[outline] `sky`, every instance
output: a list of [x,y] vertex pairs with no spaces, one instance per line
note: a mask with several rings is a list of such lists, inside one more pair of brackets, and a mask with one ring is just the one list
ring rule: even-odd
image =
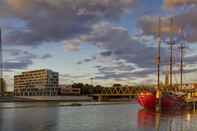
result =
[[[197,58],[197,0],[56,0],[0,0],[0,26],[2,30],[2,35],[4,76],[9,90],[13,90],[13,76],[25,71],[40,69],[50,69],[59,72],[60,84],[70,84],[76,82],[91,83],[90,78],[94,78],[94,84],[99,84],[109,86],[114,83],[127,84],[151,84],[156,82],[156,77],[155,61],[158,37],[158,19],[161,18],[161,27],[160,25],[162,45],[161,52],[162,77],[168,68],[167,66],[169,55],[169,51],[167,43],[169,39],[170,29],[172,29],[173,34],[176,44],[174,47],[174,68],[177,72],[179,64],[179,49],[180,43],[186,44],[184,63],[184,82],[197,82],[196,76],[197,70],[196,62]],[[174,77],[174,81],[179,82],[178,72]],[[170,18],[173,18],[173,26],[170,22]]]

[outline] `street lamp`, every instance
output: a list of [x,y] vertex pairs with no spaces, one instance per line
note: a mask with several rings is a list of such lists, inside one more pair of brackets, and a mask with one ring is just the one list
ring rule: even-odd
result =
[[92,77],[90,78],[91,84],[93,87],[94,85],[94,78]]

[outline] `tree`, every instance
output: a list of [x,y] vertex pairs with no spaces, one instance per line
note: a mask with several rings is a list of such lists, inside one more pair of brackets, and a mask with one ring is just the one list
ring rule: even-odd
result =
[[4,95],[5,90],[6,86],[5,80],[2,78],[0,78],[0,95]]

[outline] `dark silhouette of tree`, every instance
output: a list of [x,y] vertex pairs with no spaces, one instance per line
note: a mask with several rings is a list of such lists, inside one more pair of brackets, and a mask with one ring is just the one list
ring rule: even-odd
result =
[[80,94],[83,95],[88,95],[101,93],[101,91],[103,87],[100,85],[94,86],[90,84],[76,83],[75,83],[71,86],[75,88],[80,88],[81,92]]
[[2,95],[3,96],[6,88],[6,84],[4,79],[2,78],[0,78],[0,95]]

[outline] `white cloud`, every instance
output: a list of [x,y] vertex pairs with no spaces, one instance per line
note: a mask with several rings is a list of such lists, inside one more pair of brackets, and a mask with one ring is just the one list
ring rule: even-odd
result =
[[76,52],[80,51],[80,45],[82,41],[81,41],[77,39],[72,39],[74,40],[70,40],[64,41],[64,50],[67,52]]

